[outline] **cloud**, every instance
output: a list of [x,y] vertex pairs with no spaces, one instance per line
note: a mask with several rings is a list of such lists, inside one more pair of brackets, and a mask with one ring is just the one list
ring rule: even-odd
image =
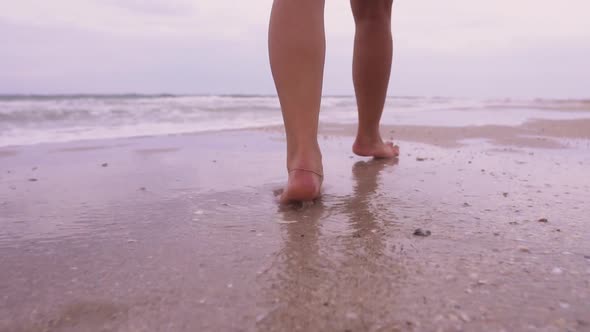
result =
[[0,5],[0,19],[20,24],[35,26],[52,26],[93,31],[116,36],[132,36],[138,38],[181,38],[196,37],[208,39],[233,38],[242,38],[256,26],[262,27],[266,25],[269,3],[265,6],[259,3],[253,6],[241,2],[231,3],[211,1],[161,0],[142,1],[132,0],[58,0],[47,2],[35,0],[21,0],[17,2],[5,2]]
[[590,2],[583,0],[570,0],[566,2],[558,2],[546,0],[507,0],[481,1],[450,0],[446,1],[398,1],[394,9],[394,27],[399,39],[403,40],[403,46],[450,53],[468,52],[481,53],[500,49],[521,48],[531,44],[550,43],[563,40],[574,41],[590,40],[590,21],[586,17],[590,9]]
[[99,1],[97,0],[96,3],[123,9],[134,15],[141,14],[141,15],[162,16],[171,16],[176,17],[189,16],[193,14],[193,10],[195,9],[194,2],[190,1],[174,0],[163,1],[159,0],[105,0]]
[[[268,68],[266,44],[267,25],[272,1],[154,0],[20,0],[0,2],[0,74],[0,92],[126,92],[273,93],[274,89]],[[545,0],[499,0],[486,2],[467,0],[395,0],[393,22],[395,54],[391,93],[422,95],[444,94],[463,95],[523,95],[588,96],[582,87],[590,85],[590,73],[586,62],[589,57],[590,21],[586,18],[590,5],[586,0],[551,1]],[[354,27],[348,1],[326,0],[327,57],[325,93],[352,93],[350,73]]]

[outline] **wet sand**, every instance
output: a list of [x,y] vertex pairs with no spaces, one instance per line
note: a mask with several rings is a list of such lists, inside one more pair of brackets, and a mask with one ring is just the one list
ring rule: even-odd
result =
[[[432,331],[590,331],[590,175],[590,121],[556,121],[531,123],[519,127],[461,128],[423,127],[388,127],[403,149],[400,159],[393,161],[373,161],[350,154],[352,127],[324,125],[322,139],[326,174],[323,198],[313,205],[287,208],[278,207],[274,193],[285,181],[283,136],[274,129],[66,143],[0,149],[0,331]],[[419,227],[426,236],[414,235]]]

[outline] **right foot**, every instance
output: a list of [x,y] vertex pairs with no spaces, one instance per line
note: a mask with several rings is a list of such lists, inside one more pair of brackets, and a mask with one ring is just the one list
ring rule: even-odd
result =
[[353,152],[357,155],[366,157],[383,158],[391,158],[398,157],[400,152],[399,150],[399,146],[395,145],[391,142],[383,142],[381,138],[368,140],[366,139],[361,139],[357,137],[357,138],[353,145]]

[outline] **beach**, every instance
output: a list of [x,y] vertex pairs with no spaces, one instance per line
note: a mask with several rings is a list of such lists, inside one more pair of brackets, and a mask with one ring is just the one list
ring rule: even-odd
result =
[[[402,147],[398,160],[374,160],[354,156],[350,151],[355,128],[351,122],[322,122],[320,132],[325,174],[322,198],[315,203],[284,207],[276,202],[286,177],[283,129],[274,123],[253,127],[151,135],[0,146],[0,331],[527,331],[590,331],[590,143],[590,114],[584,105],[566,110],[581,117],[528,119],[513,124],[509,113],[498,113],[496,124],[394,124],[385,120],[382,132]],[[561,112],[559,105],[552,104],[551,111]],[[25,138],[11,136],[14,143]]]

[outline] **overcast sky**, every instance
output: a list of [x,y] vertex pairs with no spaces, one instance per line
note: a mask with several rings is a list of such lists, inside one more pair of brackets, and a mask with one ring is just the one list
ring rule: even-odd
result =
[[[275,94],[267,58],[266,37],[271,0],[231,1],[191,0],[19,0],[0,2],[0,93],[160,93],[238,93]],[[394,95],[489,97],[590,97],[590,1],[586,0],[396,0],[394,4],[394,66],[389,94]],[[352,94],[351,71],[352,41],[354,30],[348,0],[326,0],[327,57],[324,94]]]

